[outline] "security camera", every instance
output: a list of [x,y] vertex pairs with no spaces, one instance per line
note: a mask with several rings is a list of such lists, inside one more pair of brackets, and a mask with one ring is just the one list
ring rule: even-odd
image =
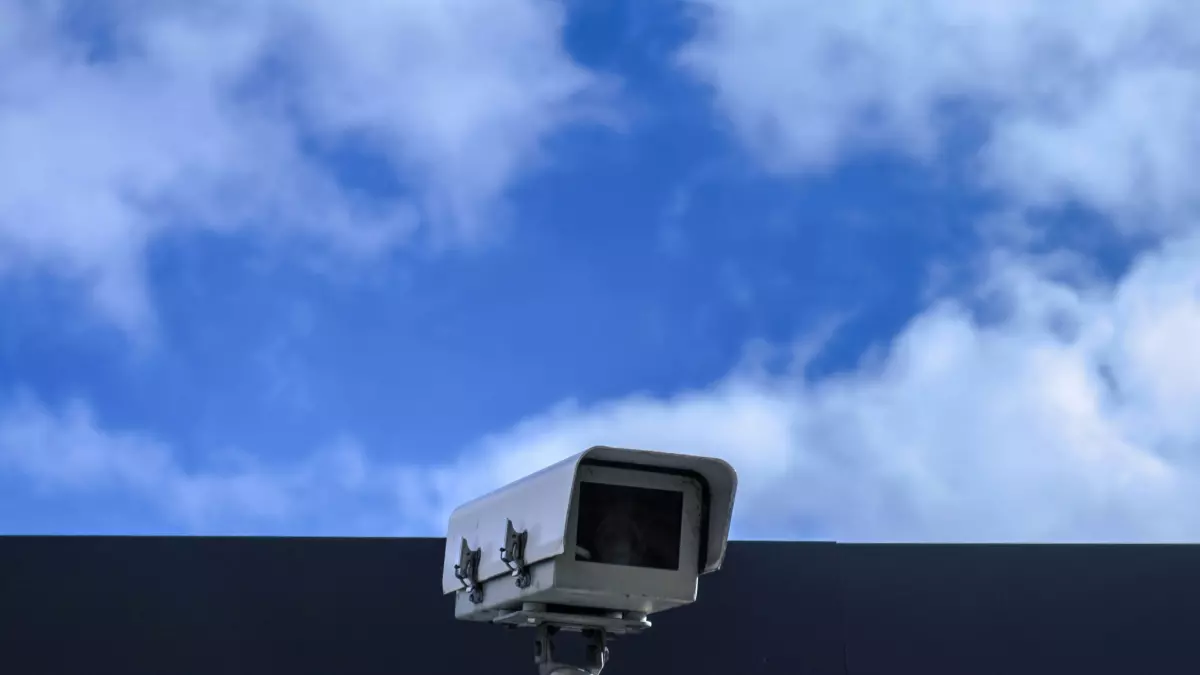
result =
[[[598,673],[608,659],[607,637],[635,633],[651,627],[648,615],[695,602],[699,576],[720,569],[726,549],[737,480],[733,467],[720,459],[596,446],[458,507],[450,516],[442,581],[444,594],[455,594],[455,615],[458,619],[537,629],[536,662],[542,675],[565,671]],[[554,662],[552,636],[562,630],[584,633],[588,641],[588,668],[577,668]]]

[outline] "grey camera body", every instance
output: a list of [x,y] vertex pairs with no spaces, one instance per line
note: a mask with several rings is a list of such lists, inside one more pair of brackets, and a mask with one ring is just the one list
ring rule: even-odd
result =
[[647,615],[696,601],[699,576],[720,569],[726,549],[737,480],[734,469],[722,459],[596,446],[458,507],[450,517],[443,570],[443,593],[455,595],[455,615],[457,619],[523,626],[553,625],[569,630],[600,629],[614,634],[636,632],[650,626]]

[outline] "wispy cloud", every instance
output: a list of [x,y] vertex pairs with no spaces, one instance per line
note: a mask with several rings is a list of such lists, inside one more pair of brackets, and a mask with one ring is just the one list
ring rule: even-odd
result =
[[[220,452],[210,447],[199,467],[182,463],[180,449],[148,433],[104,426],[87,403],[75,399],[55,408],[25,392],[0,407],[0,468],[23,477],[41,495],[52,498],[67,495],[101,499],[113,495],[130,496],[154,507],[181,531],[200,533],[394,534],[413,531],[403,508],[415,478],[411,469],[375,465],[352,439],[332,439],[282,462],[263,462],[252,452]],[[225,456],[218,465],[212,458]]]
[[[1195,217],[1200,124],[1184,112],[1200,106],[1200,32],[1185,17],[1191,5],[1182,2],[1044,3],[961,3],[931,0],[892,7],[862,1],[825,6],[697,0],[699,34],[678,55],[687,70],[712,86],[718,107],[766,168],[789,174],[825,170],[863,151],[893,150],[932,164],[962,130],[952,108],[982,130],[975,185],[999,193],[1014,213],[1081,203],[1115,226],[1162,236],[1125,277],[1113,283],[1076,275],[1069,284],[1045,260],[1010,251],[993,255],[977,297],[936,303],[909,323],[886,349],[848,373],[813,383],[791,372],[730,376],[706,388],[660,399],[626,398],[584,409],[568,407],[535,417],[492,439],[460,466],[474,466],[482,484],[458,482],[443,500],[448,504],[532,469],[561,454],[598,442],[720,455],[731,459],[745,479],[737,522],[741,536],[816,536],[856,539],[1039,540],[1189,540],[1200,536],[1200,512],[1189,497],[1200,478],[1200,424],[1187,412],[1200,403],[1200,366],[1187,345],[1200,344],[1200,258]],[[984,320],[973,310],[985,300],[1005,311]]]
[[[764,167],[787,174],[826,169],[861,151],[884,148],[932,162],[951,139],[950,108],[967,111],[982,133],[976,184],[1003,196],[1012,212],[1082,203],[1112,225],[1156,234],[1156,242],[1121,279],[1063,278],[1041,259],[1014,250],[990,256],[978,293],[957,301],[935,300],[877,355],[845,373],[814,381],[802,374],[821,342],[801,340],[792,369],[737,369],[710,385],[660,397],[626,396],[587,406],[568,401],[489,436],[439,466],[413,467],[345,443],[283,465],[187,470],[167,444],[103,426],[80,403],[56,411],[29,398],[0,416],[0,463],[56,490],[134,490],[192,524],[297,522],[323,502],[347,522],[392,524],[409,533],[438,533],[455,504],[596,443],[723,456],[734,463],[742,478],[736,524],[738,536],[906,540],[1194,540],[1199,537],[1200,403],[1200,251],[1195,176],[1200,147],[1200,31],[1187,3],[1167,0],[974,3],[932,0],[892,5],[863,2],[818,5],[775,1],[694,0],[701,32],[679,55],[690,72],[712,86],[717,104]],[[0,100],[24,101],[29,109],[0,107],[0,154],[6,137],[53,139],[18,156],[47,157],[0,188],[0,239],[27,260],[51,261],[88,280],[107,308],[134,323],[146,304],[135,294],[139,252],[163,224],[146,216],[164,203],[206,227],[230,227],[196,196],[219,195],[250,223],[263,212],[291,214],[266,220],[368,250],[404,239],[412,222],[358,201],[300,154],[298,135],[360,133],[380,139],[392,160],[427,177],[419,199],[394,206],[450,219],[458,236],[472,231],[473,205],[495,196],[595,81],[560,54],[555,15],[534,2],[491,2],[374,4],[237,5],[212,15],[177,9],[123,27],[134,55],[89,59],[62,41],[45,3],[0,11],[21,22],[21,57],[33,65],[0,77]],[[290,35],[322,46],[320,63],[283,59],[302,93],[282,97],[299,112],[232,95]],[[247,196],[224,176],[249,176],[259,188]],[[975,303],[985,301],[1004,310],[981,319]],[[221,39],[222,50],[187,48]]]
[[[477,240],[509,185],[539,160],[539,144],[561,126],[586,117],[604,89],[595,76],[575,64],[560,45],[561,12],[553,4],[530,0],[290,2],[166,2],[148,6],[120,1],[21,0],[0,6],[0,165],[0,273],[55,273],[82,284],[100,311],[129,331],[145,331],[154,321],[142,270],[147,249],[161,236],[177,231],[251,231],[260,236],[313,242],[342,254],[369,255],[405,242],[422,226],[441,245]],[[313,157],[313,148],[334,149],[349,144],[379,153],[404,186],[398,195],[364,195]]]
[[1116,287],[1074,288],[1052,282],[1025,261],[996,263],[991,289],[1005,294],[1013,311],[1002,324],[981,325],[962,304],[945,303],[920,315],[897,337],[882,360],[834,378],[810,383],[796,374],[735,374],[707,388],[662,399],[627,398],[584,409],[569,407],[540,416],[488,441],[482,455],[463,460],[461,470],[473,465],[482,484],[460,481],[445,499],[446,505],[528,471],[556,456],[598,442],[722,456],[733,462],[743,479],[736,526],[741,537],[809,536],[875,540],[1190,540],[1200,535],[1200,511],[1190,497],[1200,481],[1200,425],[1190,413],[1200,402],[1200,362],[1186,355],[1200,337],[1199,268],[1190,264],[1200,250],[1194,238],[1148,256]]
[[1189,177],[1200,145],[1200,123],[1191,112],[1200,106],[1200,28],[1190,18],[1195,6],[1186,0],[1116,0],[1109,2],[1016,0],[1002,3],[923,0],[896,5],[859,0],[818,6],[784,1],[689,0],[697,16],[698,35],[677,56],[685,70],[712,87],[719,108],[728,115],[744,142],[770,167],[784,172],[821,170],[842,161],[849,154],[881,150],[897,151],[920,160],[933,160],[967,127],[977,127],[984,138],[976,166],[979,184],[999,191],[1017,207],[1052,207],[1073,199],[1105,210],[1121,224],[1156,231],[1178,227],[1181,217],[1196,214],[1197,194]]
[[[980,324],[963,304],[943,303],[920,315],[894,340],[883,359],[830,379],[809,382],[798,369],[740,369],[707,387],[662,398],[631,396],[584,407],[569,401],[489,437],[442,466],[419,467],[373,459],[350,444],[296,459],[288,466],[246,466],[225,472],[185,472],[165,446],[134,434],[103,430],[83,407],[53,411],[27,401],[0,418],[0,462],[58,490],[110,488],[144,495],[176,515],[183,526],[206,531],[276,531],[302,523],[319,530],[321,512],[336,513],[344,523],[369,523],[379,531],[437,535],[454,505],[597,443],[722,456],[737,466],[741,479],[735,534],[742,537],[828,537],[852,540],[1184,541],[1200,536],[1200,510],[1192,496],[1200,486],[1200,425],[1193,413],[1200,404],[1200,359],[1189,356],[1200,341],[1200,266],[1191,264],[1200,254],[1200,240],[1192,238],[1145,256],[1130,275],[1114,286],[1071,287],[1049,280],[1028,260],[997,259],[988,292],[1003,294],[1012,313],[1001,323]],[[812,356],[812,345],[797,358]]]

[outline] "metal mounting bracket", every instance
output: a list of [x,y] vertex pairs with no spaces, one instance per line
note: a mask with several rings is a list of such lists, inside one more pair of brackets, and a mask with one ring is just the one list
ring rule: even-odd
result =
[[582,631],[586,642],[586,664],[582,667],[557,662],[554,658],[553,636],[558,632],[558,627],[546,624],[537,627],[537,639],[535,645],[535,662],[538,667],[539,675],[561,675],[565,673],[574,673],[588,675],[599,675],[607,663],[610,653],[607,644],[607,633],[600,629],[589,629]]
[[531,573],[525,561],[525,549],[528,535],[526,531],[517,531],[511,520],[507,520],[505,540],[505,546],[500,549],[500,558],[511,571],[515,579],[515,583],[518,588],[524,589],[529,587],[531,583]]
[[481,549],[471,549],[466,539],[462,538],[459,563],[454,566],[455,577],[462,583],[464,589],[469,589],[468,599],[475,604],[483,603],[483,590],[478,578],[481,555]]

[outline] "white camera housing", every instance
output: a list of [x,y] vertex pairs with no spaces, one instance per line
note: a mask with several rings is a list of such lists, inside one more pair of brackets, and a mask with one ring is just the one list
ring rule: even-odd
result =
[[699,575],[719,570],[725,555],[737,481],[735,470],[726,462],[713,458],[596,446],[456,508],[449,521],[442,581],[444,594],[455,594],[455,615],[458,619],[524,626],[552,625],[569,630],[599,629],[614,634],[633,632],[649,627],[646,615],[695,602]]

